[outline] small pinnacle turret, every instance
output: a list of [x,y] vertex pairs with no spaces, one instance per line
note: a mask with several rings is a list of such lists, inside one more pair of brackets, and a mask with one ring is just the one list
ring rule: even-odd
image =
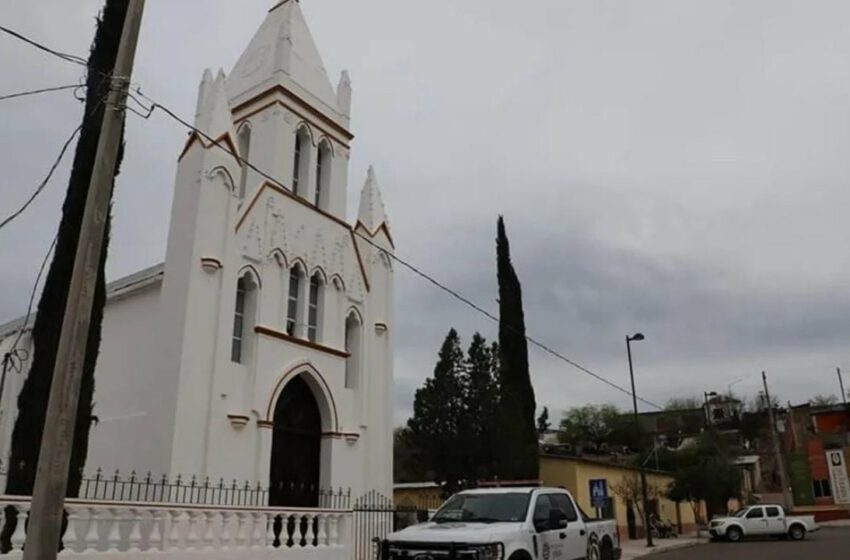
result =
[[370,234],[374,234],[381,226],[385,224],[389,226],[384,205],[374,169],[370,164],[367,174],[367,178],[360,195],[360,201],[358,217],[358,223],[367,229]]

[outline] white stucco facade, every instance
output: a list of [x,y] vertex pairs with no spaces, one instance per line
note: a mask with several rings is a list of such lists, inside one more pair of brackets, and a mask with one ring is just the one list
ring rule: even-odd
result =
[[[393,276],[391,235],[374,172],[370,169],[361,193],[359,215],[353,223],[345,218],[349,164],[351,87],[345,72],[335,89],[329,81],[297,1],[277,3],[229,75],[204,72],[194,125],[204,134],[192,134],[179,158],[165,263],[110,285],[96,376],[95,412],[100,422],[92,428],[87,470],[115,471],[233,479],[270,485],[273,460],[299,461],[275,446],[275,434],[281,428],[279,400],[296,377],[307,385],[318,409],[321,424],[318,479],[320,486],[351,488],[353,497],[371,490],[392,495]],[[3,458],[7,457],[17,394],[24,376],[11,374],[6,381],[0,424]],[[0,351],[10,344],[19,325],[13,323],[0,333]],[[298,277],[298,290],[291,290],[293,275]]]

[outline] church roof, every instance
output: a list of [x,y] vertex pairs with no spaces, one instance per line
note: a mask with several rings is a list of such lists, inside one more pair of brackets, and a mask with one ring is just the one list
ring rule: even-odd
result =
[[[155,265],[108,283],[106,287],[107,297],[107,303],[117,297],[123,296],[162,280],[164,268],[164,263],[160,263]],[[24,324],[25,316],[21,316],[0,326],[0,339],[15,332],[21,328]],[[34,311],[30,318],[30,324],[34,321],[35,317]]]
[[272,87],[281,85],[309,102],[332,119],[343,121],[336,94],[300,7],[298,0],[283,0],[274,5],[228,77],[227,88],[231,103],[235,106]]
[[358,218],[358,222],[368,230],[370,234],[374,234],[381,226],[388,223],[386,212],[375,173],[374,169],[371,165],[368,170],[366,181],[361,192]]

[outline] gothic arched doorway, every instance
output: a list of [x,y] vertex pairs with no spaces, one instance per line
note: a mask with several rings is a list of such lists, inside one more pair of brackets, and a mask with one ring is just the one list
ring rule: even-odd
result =
[[269,506],[318,507],[322,424],[319,406],[310,387],[300,374],[287,383],[277,400],[273,418],[273,437],[271,455],[269,497]]

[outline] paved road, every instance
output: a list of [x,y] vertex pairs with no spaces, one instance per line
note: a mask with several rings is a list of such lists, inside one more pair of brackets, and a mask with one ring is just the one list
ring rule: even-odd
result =
[[652,555],[647,558],[661,560],[850,560],[850,528],[830,528],[823,529],[809,536],[803,542],[779,541],[775,540],[747,541],[735,544],[721,542],[704,544],[699,546]]

